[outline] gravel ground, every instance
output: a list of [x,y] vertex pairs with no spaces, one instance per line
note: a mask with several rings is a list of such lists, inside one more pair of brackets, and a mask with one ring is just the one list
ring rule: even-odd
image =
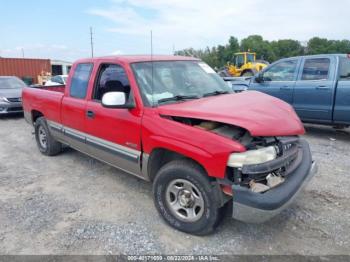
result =
[[350,254],[350,173],[350,130],[336,131],[328,127],[308,125],[306,138],[311,146],[314,158],[318,162],[319,172],[292,206],[267,223],[259,225],[247,224],[232,220],[228,214],[215,234],[203,237],[190,236],[174,230],[165,224],[156,212],[152,202],[151,185],[73,150],[67,149],[57,157],[45,157],[37,150],[32,129],[20,116],[0,118],[0,254],[7,254],[177,254],[292,254],[311,255]]

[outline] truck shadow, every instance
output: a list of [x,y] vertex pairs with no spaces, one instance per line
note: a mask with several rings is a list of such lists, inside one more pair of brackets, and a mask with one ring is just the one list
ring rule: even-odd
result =
[[17,113],[13,114],[8,114],[4,115],[6,114],[2,115],[0,113],[0,120],[8,120],[19,119],[24,117],[24,114],[22,113]]
[[336,129],[332,127],[328,126],[316,125],[310,124],[306,124],[304,125],[306,132],[306,136],[309,137],[318,139],[322,139],[337,140],[345,142],[350,142],[350,128],[340,129]]

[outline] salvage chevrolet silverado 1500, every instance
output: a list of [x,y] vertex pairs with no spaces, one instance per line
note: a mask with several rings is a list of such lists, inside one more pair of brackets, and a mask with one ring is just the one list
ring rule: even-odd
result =
[[254,90],[234,95],[226,83],[206,64],[194,58],[174,56],[120,56],[79,60],[73,65],[66,86],[27,88],[23,91],[23,103],[26,120],[34,125],[36,141],[39,149],[43,154],[51,156],[60,153],[63,145],[67,145],[102,161],[153,183],[153,190],[155,206],[165,221],[175,228],[188,233],[202,235],[210,233],[218,223],[227,203],[233,203],[233,218],[247,222],[262,222],[275,215],[289,204],[316,171],[307,142],[297,136],[304,134],[304,128],[291,106],[280,100]]

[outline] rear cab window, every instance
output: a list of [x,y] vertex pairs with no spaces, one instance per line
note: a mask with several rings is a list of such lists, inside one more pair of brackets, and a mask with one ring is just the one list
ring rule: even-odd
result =
[[350,58],[342,58],[344,57],[340,58],[339,78],[339,80],[346,81],[350,81]]
[[304,64],[301,81],[302,80],[307,80],[311,81],[320,80],[327,80],[329,77],[330,63],[330,59],[328,58],[313,58],[311,59],[306,59]]
[[88,85],[90,78],[93,66],[93,64],[91,63],[81,63],[76,66],[74,73],[72,77],[70,88],[70,96],[75,98],[84,99],[86,96]]

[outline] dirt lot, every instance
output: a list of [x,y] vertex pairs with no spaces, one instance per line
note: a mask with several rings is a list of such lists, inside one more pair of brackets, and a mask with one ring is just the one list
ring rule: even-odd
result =
[[319,166],[319,172],[292,206],[274,219],[262,225],[246,224],[232,220],[228,215],[215,234],[204,237],[195,237],[176,231],[164,224],[153,206],[151,190],[151,185],[73,150],[68,149],[57,157],[45,157],[37,150],[31,126],[27,125],[22,117],[2,117],[0,124],[0,254],[139,254],[143,253],[194,254],[303,254],[307,255],[350,254],[350,131],[340,132],[327,127],[307,126],[308,133],[305,137],[311,145],[313,155]]

